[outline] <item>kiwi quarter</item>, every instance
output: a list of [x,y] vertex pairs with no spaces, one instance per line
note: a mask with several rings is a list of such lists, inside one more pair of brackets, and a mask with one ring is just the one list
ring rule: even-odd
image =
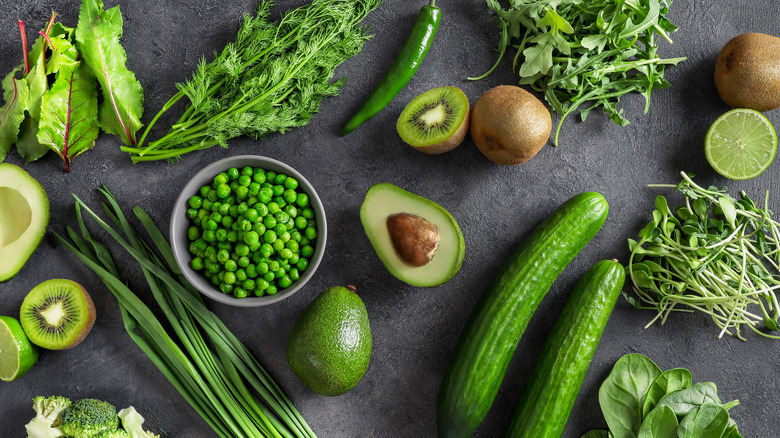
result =
[[95,321],[96,313],[92,299],[85,289],[76,282],[65,279],[53,279],[42,282],[30,291],[23,301],[20,312],[20,321],[23,329],[31,342],[41,347],[52,350],[66,349],[76,346],[84,339],[91,329]]
[[397,123],[397,130],[403,141],[418,150],[430,154],[438,154],[450,151],[462,143],[468,130],[470,105],[467,96],[458,87],[446,86],[429,90],[415,97],[405,108],[402,112]]

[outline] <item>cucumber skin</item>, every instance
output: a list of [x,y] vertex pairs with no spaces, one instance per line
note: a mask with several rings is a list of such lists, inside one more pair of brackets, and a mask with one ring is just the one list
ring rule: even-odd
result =
[[606,220],[608,205],[601,193],[585,192],[570,198],[534,229],[513,254],[476,305],[460,337],[441,384],[437,400],[438,434],[440,438],[469,438],[486,416],[502,383],[506,370],[522,335],[531,317],[552,284],[565,267],[595,235]]
[[577,284],[555,324],[529,377],[506,433],[507,438],[531,437],[536,438],[561,438],[564,429],[604,330],[625,282],[625,270],[617,261],[603,260],[591,267]]

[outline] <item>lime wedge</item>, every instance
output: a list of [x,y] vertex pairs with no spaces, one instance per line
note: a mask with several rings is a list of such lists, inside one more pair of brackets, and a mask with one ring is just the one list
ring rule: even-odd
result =
[[7,381],[11,381],[25,374],[35,363],[38,357],[38,350],[28,340],[18,320],[12,317],[4,316],[0,316],[0,380]]
[[762,114],[756,110],[739,108],[728,111],[716,119],[709,128],[705,140],[705,155],[711,166],[720,174],[730,179],[737,180],[744,180],[756,177],[768,168],[775,157],[777,149],[777,134],[770,121]]

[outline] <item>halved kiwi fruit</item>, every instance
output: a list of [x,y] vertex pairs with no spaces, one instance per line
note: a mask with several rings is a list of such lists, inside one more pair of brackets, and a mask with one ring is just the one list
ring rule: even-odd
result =
[[30,291],[23,301],[20,312],[20,321],[23,328],[30,341],[41,347],[52,350],[66,349],[76,346],[84,339],[91,329],[95,321],[96,313],[92,299],[85,289],[76,282],[65,279],[53,279],[42,282]]
[[446,86],[429,90],[415,97],[405,108],[401,114],[397,123],[397,130],[403,141],[418,150],[430,154],[438,154],[450,151],[462,143],[468,130],[470,105],[467,96],[457,87]]

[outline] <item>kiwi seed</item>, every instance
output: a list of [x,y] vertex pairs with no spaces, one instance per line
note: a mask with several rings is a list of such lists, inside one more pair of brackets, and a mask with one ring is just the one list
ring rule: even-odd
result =
[[416,149],[429,154],[438,154],[454,149],[462,142],[468,129],[469,111],[469,104],[468,99],[462,91],[455,87],[439,87],[427,91],[414,98],[406,107],[399,118],[397,125],[397,130],[402,139],[408,144]]
[[91,329],[94,323],[96,314],[94,306],[90,296],[82,286],[75,282],[65,279],[54,279],[42,282],[30,291],[23,301],[20,312],[20,323],[31,342],[44,348],[54,350],[71,348],[77,345],[84,339]]

